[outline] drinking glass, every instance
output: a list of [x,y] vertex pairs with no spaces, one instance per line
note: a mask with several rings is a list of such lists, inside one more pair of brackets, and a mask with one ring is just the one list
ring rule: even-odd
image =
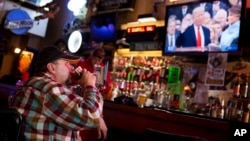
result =
[[138,104],[138,107],[143,108],[147,98],[146,94],[142,93],[141,92],[138,96],[138,102],[137,100]]

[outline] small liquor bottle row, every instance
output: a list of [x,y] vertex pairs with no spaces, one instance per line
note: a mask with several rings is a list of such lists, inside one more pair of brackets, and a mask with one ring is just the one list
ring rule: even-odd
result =
[[212,117],[217,118],[228,120],[237,121],[241,122],[250,123],[249,117],[250,115],[250,101],[238,99],[234,99],[234,98],[227,101],[227,105],[224,99],[215,98],[213,97],[209,97],[209,100],[207,105],[206,106],[207,112],[208,110],[208,115]]

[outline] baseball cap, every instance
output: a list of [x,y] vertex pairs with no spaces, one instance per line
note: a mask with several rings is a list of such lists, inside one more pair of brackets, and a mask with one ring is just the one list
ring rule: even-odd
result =
[[79,56],[75,56],[69,53],[65,52],[61,50],[57,47],[53,46],[50,46],[43,48],[39,53],[36,60],[36,67],[38,70],[42,68],[44,68],[44,66],[45,66],[49,63],[59,59],[64,59],[69,61],[71,65],[72,64],[76,64],[80,61],[80,57]]

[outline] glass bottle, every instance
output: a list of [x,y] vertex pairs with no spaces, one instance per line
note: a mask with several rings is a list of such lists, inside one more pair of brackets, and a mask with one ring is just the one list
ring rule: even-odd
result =
[[246,107],[243,114],[243,122],[247,123],[250,122],[249,118],[250,114],[250,102],[249,102]]
[[233,91],[233,97],[235,98],[239,98],[240,96],[240,86],[241,76],[241,72],[238,72],[237,77],[236,83],[234,84]]
[[243,86],[242,91],[242,98],[247,98],[248,96],[248,83],[249,73],[246,74],[246,79],[245,80],[243,85],[242,83],[242,88]]
[[220,103],[220,105],[218,109],[217,117],[223,119],[224,119],[225,111],[225,102],[223,98]]
[[232,111],[233,101],[229,100],[225,109],[224,119],[229,120],[231,119]]
[[148,97],[148,100],[151,102],[148,102],[152,104],[150,105],[154,107],[156,106],[156,99],[157,93],[156,95],[157,84],[152,81],[148,84],[150,85],[149,93],[150,93]]
[[240,121],[241,123],[243,116],[243,101],[240,106],[241,107],[238,107],[236,111],[237,121]]
[[231,116],[230,120],[236,120],[237,118],[236,112],[238,103],[237,103],[236,99],[233,103],[233,105],[231,111]]

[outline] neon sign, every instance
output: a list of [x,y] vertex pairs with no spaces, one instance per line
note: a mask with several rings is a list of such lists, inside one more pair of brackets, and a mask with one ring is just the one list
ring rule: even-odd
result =
[[136,27],[128,27],[127,29],[127,33],[131,33],[146,32],[154,32],[155,30],[155,26],[138,26]]

